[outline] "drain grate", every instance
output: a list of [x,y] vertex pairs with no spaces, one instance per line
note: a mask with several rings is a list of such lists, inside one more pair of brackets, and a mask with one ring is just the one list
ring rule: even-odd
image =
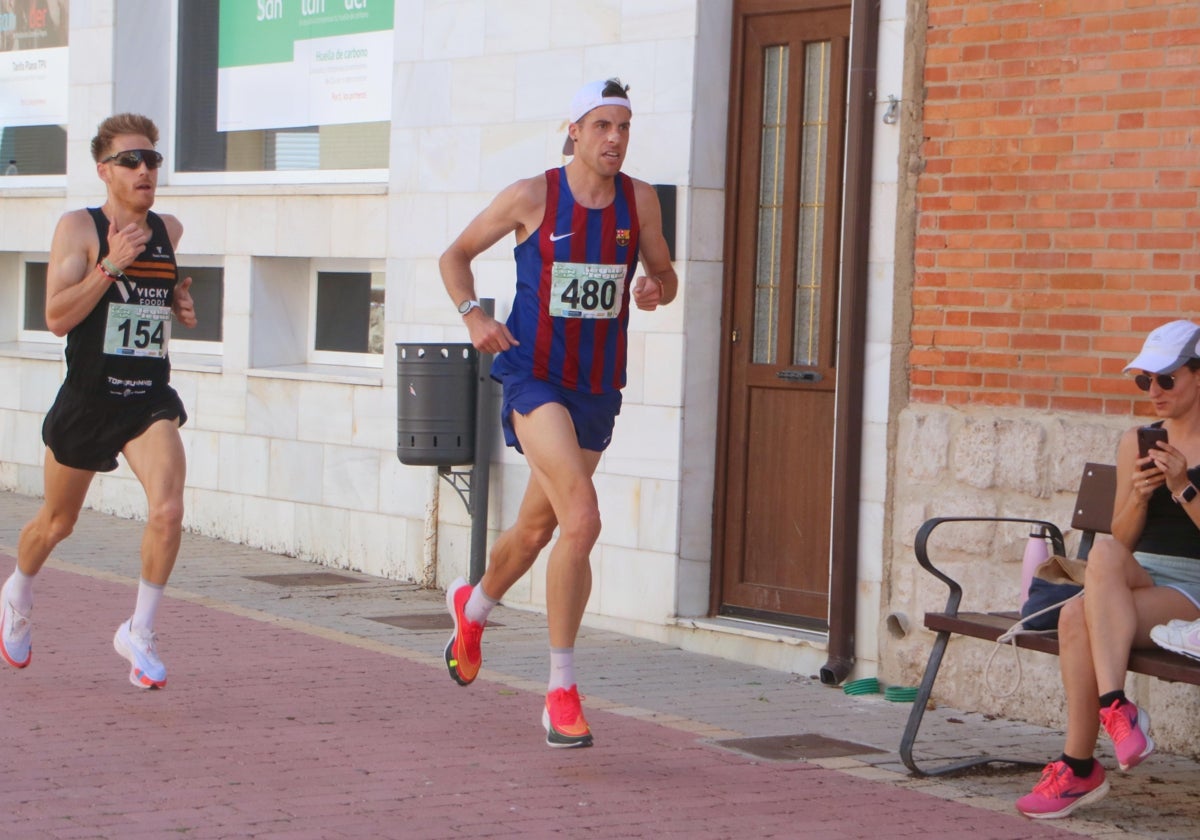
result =
[[[453,630],[453,620],[449,613],[413,614],[373,617],[370,620],[411,631],[440,630]],[[504,626],[489,620],[485,626],[489,628]]]
[[283,587],[322,586],[339,585],[360,582],[357,578],[346,575],[327,572],[309,572],[307,573],[295,573],[249,576],[246,579]]
[[747,753],[763,759],[786,761],[800,761],[856,755],[882,753],[887,751],[858,743],[830,738],[815,734],[793,734],[785,735],[723,740],[714,742],[719,746]]

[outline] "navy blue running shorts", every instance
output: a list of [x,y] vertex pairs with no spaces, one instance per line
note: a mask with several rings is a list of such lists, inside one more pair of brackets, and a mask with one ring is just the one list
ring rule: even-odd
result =
[[616,416],[620,413],[622,394],[618,391],[596,394],[568,390],[539,379],[507,377],[502,383],[502,397],[501,420],[506,444],[524,454],[512,424],[512,411],[527,415],[539,406],[549,403],[559,403],[568,410],[575,428],[577,440],[581,448],[594,451],[604,451],[611,441]]
[[180,427],[187,421],[187,414],[177,393],[169,386],[147,399],[131,403],[114,402],[101,397],[83,395],[63,384],[42,425],[42,439],[59,463],[72,468],[96,472],[110,472],[118,467],[117,456],[127,443],[140,435],[158,420],[177,420]]

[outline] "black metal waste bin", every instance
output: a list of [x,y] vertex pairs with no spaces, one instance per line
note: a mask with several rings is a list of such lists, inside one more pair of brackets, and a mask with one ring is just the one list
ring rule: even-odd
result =
[[405,465],[430,466],[448,466],[472,464],[475,456],[475,428],[478,367],[478,352],[471,344],[399,343],[397,348],[398,434],[398,458]]

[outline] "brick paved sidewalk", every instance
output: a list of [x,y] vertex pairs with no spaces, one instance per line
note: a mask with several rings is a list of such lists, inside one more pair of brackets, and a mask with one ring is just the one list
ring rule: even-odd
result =
[[[485,666],[479,681],[465,690],[450,681],[441,658],[445,629],[405,630],[375,618],[407,618],[412,626],[433,624],[445,614],[441,594],[346,572],[347,581],[284,589],[253,577],[336,570],[188,534],[159,621],[161,651],[170,671],[167,690],[142,693],[128,684],[126,664],[112,651],[111,633],[132,608],[140,523],[87,512],[36,584],[34,663],[25,671],[0,670],[6,762],[0,776],[4,836],[91,837],[681,837],[694,838],[757,837],[1193,837],[1199,813],[1197,765],[1182,758],[1156,755],[1145,775],[1113,778],[1113,793],[1083,816],[1049,825],[1027,821],[1012,811],[1012,799],[1029,789],[1036,772],[939,781],[909,779],[893,754],[908,707],[873,697],[849,697],[809,679],[694,654],[613,633],[584,629],[578,657],[586,710],[598,742],[591,750],[557,751],[545,747],[539,720],[546,666],[544,619],[537,615],[499,607],[485,636]],[[727,739],[813,733],[866,745],[858,755],[810,760],[768,760],[717,745]],[[931,743],[956,739],[974,721],[978,732],[1045,756],[1059,747],[1059,734],[939,709],[929,724]],[[0,492],[0,575],[11,570],[18,529],[38,500]]]

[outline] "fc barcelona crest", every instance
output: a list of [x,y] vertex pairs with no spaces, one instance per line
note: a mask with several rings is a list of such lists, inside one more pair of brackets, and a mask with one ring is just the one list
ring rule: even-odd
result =
[[630,229],[616,229],[616,244],[620,247],[625,247],[629,245],[631,234]]

